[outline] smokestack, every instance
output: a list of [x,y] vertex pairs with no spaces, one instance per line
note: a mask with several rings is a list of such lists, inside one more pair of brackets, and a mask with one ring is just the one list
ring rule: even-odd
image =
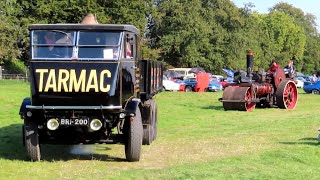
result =
[[253,52],[252,50],[248,50],[246,51],[247,55],[247,77],[251,78],[250,79],[250,83],[252,81],[252,77],[253,61]]

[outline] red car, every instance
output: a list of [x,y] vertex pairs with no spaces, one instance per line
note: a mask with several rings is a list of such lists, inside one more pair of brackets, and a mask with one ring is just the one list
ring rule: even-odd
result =
[[226,80],[219,82],[217,82],[221,84],[223,88],[227,87],[228,85],[234,83],[233,80],[234,79],[226,79]]

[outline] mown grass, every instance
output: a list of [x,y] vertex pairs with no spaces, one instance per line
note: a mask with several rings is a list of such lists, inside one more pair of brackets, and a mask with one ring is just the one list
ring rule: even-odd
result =
[[[21,142],[21,122],[18,113],[22,99],[29,95],[29,85],[21,81],[9,81],[1,80],[0,85],[0,179],[116,179],[265,179],[318,179],[320,173],[318,169],[320,162],[320,147],[317,139],[317,128],[320,127],[319,109],[320,96],[305,93],[299,89],[299,99],[297,107],[292,111],[275,108],[261,109],[256,109],[252,112],[224,111],[218,98],[222,96],[222,92],[214,93],[196,93],[162,92],[156,96],[159,109],[159,130],[158,139],[149,146],[143,146],[142,156],[139,162],[130,163],[125,161],[123,145],[107,145],[65,146],[43,145],[42,150],[43,161],[33,162],[26,161],[25,152]],[[70,151],[81,151],[82,154],[70,153]]]

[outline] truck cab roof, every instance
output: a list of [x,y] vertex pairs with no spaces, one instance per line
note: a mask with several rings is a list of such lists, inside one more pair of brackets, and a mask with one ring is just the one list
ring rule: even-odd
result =
[[122,24],[33,24],[29,26],[29,30],[57,30],[55,29],[64,30],[101,30],[120,31],[125,31],[133,33],[138,35],[140,32],[136,27],[132,25]]

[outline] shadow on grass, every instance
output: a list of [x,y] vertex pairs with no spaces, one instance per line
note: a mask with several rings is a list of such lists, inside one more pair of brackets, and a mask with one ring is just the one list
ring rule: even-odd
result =
[[[104,145],[100,145],[96,147],[96,145],[49,145],[45,144],[41,146],[41,156],[43,161],[47,161],[52,162],[57,161],[80,160],[92,160],[109,161],[124,162],[127,160],[124,158],[110,156],[103,154],[99,154],[94,151],[97,151],[106,153],[106,151],[110,151],[112,149]],[[0,159],[15,160],[28,161],[26,154],[25,149],[22,142],[22,124],[13,124],[13,125],[2,127],[0,127]]]
[[224,106],[204,106],[206,107],[202,107],[202,109],[213,109],[214,110],[225,111],[223,107]]
[[317,138],[305,137],[307,138],[302,138],[295,142],[280,142],[281,144],[294,145],[304,145],[319,146],[320,144],[320,143]]

